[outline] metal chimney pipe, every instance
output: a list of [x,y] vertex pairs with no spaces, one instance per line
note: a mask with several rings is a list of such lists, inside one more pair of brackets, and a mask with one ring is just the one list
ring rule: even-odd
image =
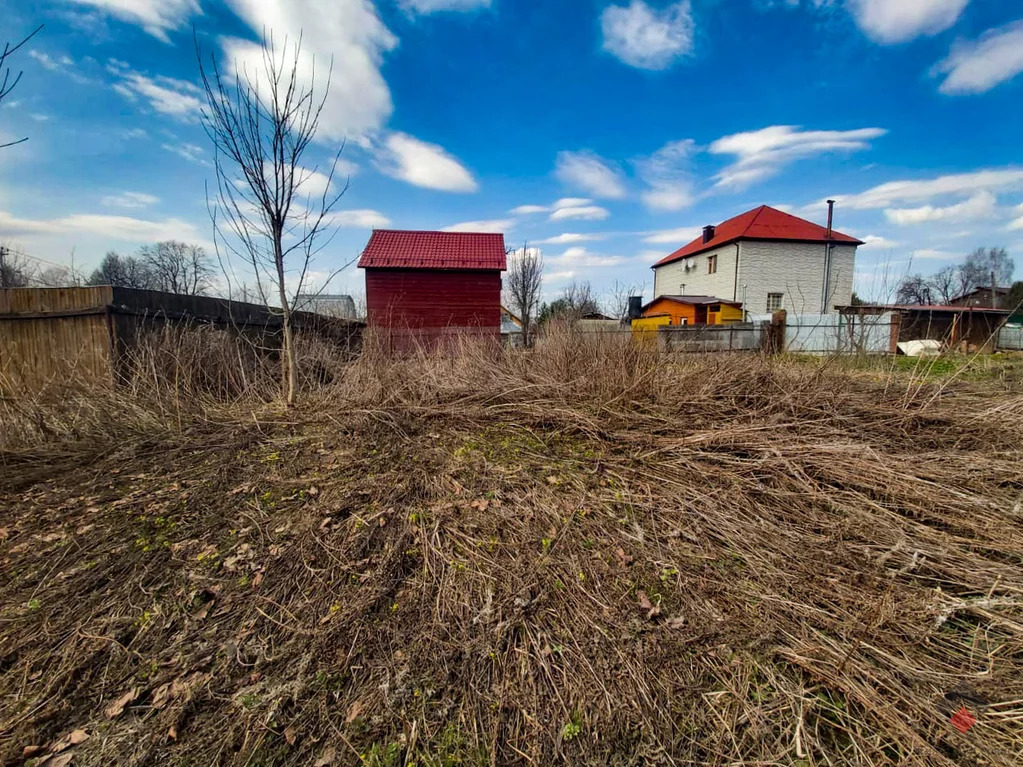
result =
[[821,315],[828,313],[828,305],[830,294],[830,281],[831,261],[833,230],[833,219],[835,200],[827,199],[828,211],[826,241],[824,271],[824,282],[822,288]]

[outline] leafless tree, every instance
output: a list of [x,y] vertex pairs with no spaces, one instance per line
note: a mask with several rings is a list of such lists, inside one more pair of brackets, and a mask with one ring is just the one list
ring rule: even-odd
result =
[[1005,248],[992,247],[988,248],[980,247],[967,256],[961,267],[963,278],[963,294],[984,287],[1000,287],[1010,285],[1015,267],[1014,261],[1008,254]]
[[0,245],[0,288],[11,288],[26,287],[31,284],[32,271],[27,259],[5,246]]
[[131,256],[122,256],[111,250],[105,256],[98,267],[92,272],[87,281],[88,285],[110,285],[121,287],[150,290],[155,289],[152,275],[147,265],[142,259]]
[[629,306],[629,299],[633,296],[642,295],[643,285],[626,284],[616,280],[608,290],[605,302],[609,313],[614,319],[623,320],[627,318]]
[[896,303],[900,305],[926,305],[932,303],[931,294],[931,287],[928,280],[918,274],[905,276],[898,287],[896,294]]
[[302,38],[277,50],[272,37],[263,37],[261,65],[252,72],[240,69],[233,84],[225,81],[213,54],[205,64],[196,38],[196,51],[207,102],[201,119],[214,148],[217,192],[209,207],[214,228],[217,253],[230,284],[230,273],[224,259],[237,259],[251,271],[264,304],[278,303],[282,318],[282,393],[289,405],[296,397],[297,362],[291,318],[297,295],[301,293],[313,256],[329,242],[331,212],[347,189],[347,183],[334,192],[334,177],[343,146],[335,154],[318,200],[300,188],[317,169],[304,167],[303,159],[316,134],[330,85],[329,68],[322,92],[318,95],[315,66],[308,81],[300,74]]
[[[15,43],[6,42],[0,54],[0,104],[11,93],[21,80],[23,72],[13,73],[10,67],[10,58],[39,32],[44,27],[40,26],[19,42]],[[0,149],[27,141],[27,136],[20,139],[0,144]]]
[[53,265],[41,269],[34,275],[33,283],[41,287],[76,287],[83,284],[82,276],[71,267]]
[[144,265],[148,273],[151,289],[186,295],[201,295],[208,289],[213,273],[212,262],[202,247],[171,240],[140,248],[137,257]]
[[522,321],[522,344],[527,347],[531,345],[533,324],[539,310],[543,270],[543,260],[541,251],[537,248],[530,248],[527,241],[520,250],[512,250],[509,254],[511,258],[505,282],[511,308]]
[[956,297],[962,294],[962,273],[960,269],[951,265],[943,268],[934,274],[928,281],[928,286],[931,290],[932,296],[935,301],[945,305],[949,304]]
[[600,313],[600,307],[595,297],[591,283],[587,281],[573,281],[562,290],[562,296],[569,312],[577,318],[586,315]]

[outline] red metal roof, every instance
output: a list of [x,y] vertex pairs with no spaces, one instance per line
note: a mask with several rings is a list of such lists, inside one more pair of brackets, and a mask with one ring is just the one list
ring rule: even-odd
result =
[[424,231],[374,230],[358,264],[359,268],[401,268],[455,270],[506,270],[506,254],[503,234],[485,233],[463,233]]
[[[827,231],[825,227],[770,207],[763,205],[719,224],[715,229],[713,238],[705,243],[702,235],[683,247],[657,262],[654,267],[660,266],[743,239],[827,243]],[[836,231],[832,231],[832,242],[862,245],[863,241]]]

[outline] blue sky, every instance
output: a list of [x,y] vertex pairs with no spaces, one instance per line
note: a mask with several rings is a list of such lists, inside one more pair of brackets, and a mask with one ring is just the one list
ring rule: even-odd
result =
[[[304,52],[324,64],[333,56],[333,82],[320,135],[307,164],[324,170],[342,138],[350,188],[338,208],[341,229],[316,263],[317,278],[355,258],[373,227],[500,230],[514,246],[527,241],[545,253],[548,296],[572,279],[589,279],[600,292],[615,282],[652,285],[649,264],[693,238],[700,228],[766,202],[823,224],[825,198],[837,198],[836,228],[869,241],[857,258],[857,290],[879,298],[906,269],[931,272],[981,245],[1005,246],[1023,268],[1023,7],[992,0],[466,0],[6,0],[4,33],[12,38],[46,24],[15,62],[25,77],[0,108],[0,140],[28,136],[30,141],[0,151],[0,241],[44,261],[91,269],[109,248],[128,253],[142,243],[171,238],[207,244],[213,239],[203,185],[213,178],[210,146],[197,117],[201,100],[191,32],[226,65],[245,57],[263,29],[304,39]],[[362,276],[353,267],[333,280],[331,290],[361,292]]]

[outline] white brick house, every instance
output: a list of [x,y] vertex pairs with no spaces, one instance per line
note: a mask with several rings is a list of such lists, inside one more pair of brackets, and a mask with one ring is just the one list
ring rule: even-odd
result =
[[767,206],[762,206],[714,226],[706,227],[702,236],[654,264],[654,296],[700,294],[741,302],[746,313],[759,314],[783,308],[797,314],[831,313],[837,305],[848,305],[851,301],[856,248],[862,241],[833,230],[829,241],[826,228]]

